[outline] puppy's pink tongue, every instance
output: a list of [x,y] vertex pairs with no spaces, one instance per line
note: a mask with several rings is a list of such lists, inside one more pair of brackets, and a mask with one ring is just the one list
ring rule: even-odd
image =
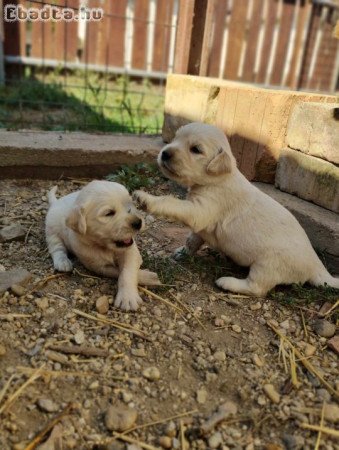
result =
[[124,244],[128,245],[132,243],[132,239],[131,238],[129,239],[123,240]]

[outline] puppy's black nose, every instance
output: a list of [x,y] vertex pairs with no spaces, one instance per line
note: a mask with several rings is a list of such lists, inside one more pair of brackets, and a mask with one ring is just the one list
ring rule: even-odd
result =
[[138,219],[134,220],[131,224],[132,228],[136,230],[140,230],[142,226],[142,221],[141,219]]
[[167,161],[171,159],[172,155],[169,151],[164,150],[161,155],[162,162],[163,161]]

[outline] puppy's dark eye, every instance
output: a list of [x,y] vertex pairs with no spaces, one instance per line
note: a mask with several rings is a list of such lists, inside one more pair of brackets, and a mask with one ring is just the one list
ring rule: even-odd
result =
[[203,152],[196,146],[192,146],[190,149],[191,153],[197,154],[201,154]]
[[108,211],[105,215],[107,217],[113,217],[114,216],[116,212],[113,210]]

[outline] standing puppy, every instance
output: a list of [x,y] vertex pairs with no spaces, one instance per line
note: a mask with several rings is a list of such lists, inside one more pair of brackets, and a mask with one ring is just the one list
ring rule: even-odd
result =
[[156,197],[139,190],[134,194],[150,213],[180,221],[191,228],[192,233],[188,238],[186,245],[186,252],[193,255],[204,242],[221,251],[234,260],[237,264],[250,267],[249,275],[245,280],[232,277],[220,277],[215,283],[223,289],[248,295],[263,296],[271,289],[279,284],[303,283],[308,282],[316,286],[326,284],[339,289],[339,279],[330,275],[314,251],[306,234],[293,215],[277,202],[251,184],[238,170],[227,139],[221,130],[213,126],[200,123],[191,123],[179,129],[173,141],[163,148],[158,158],[159,167],[166,176],[189,188],[187,199],[182,200],[169,196]]
[[54,267],[57,271],[68,272],[72,270],[72,264],[67,255],[67,250],[71,251],[82,263],[87,268],[103,276],[118,278],[118,291],[115,302],[116,306],[126,310],[136,310],[142,301],[138,293],[137,284],[158,285],[160,281],[155,273],[139,269],[142,263],[142,259],[133,237],[143,227],[143,222],[134,207],[128,192],[125,187],[117,183],[105,181],[93,181],[82,189],[59,199],[55,197],[57,187],[53,188],[48,195],[50,206],[46,219],[46,237],[49,251],[53,259]]

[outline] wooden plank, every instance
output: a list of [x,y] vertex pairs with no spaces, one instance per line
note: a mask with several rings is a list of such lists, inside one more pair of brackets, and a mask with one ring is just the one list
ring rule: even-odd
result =
[[246,20],[246,16],[248,4],[248,0],[238,0],[233,3],[233,8],[231,14],[231,18],[229,28],[229,35],[227,49],[227,56],[224,74],[224,78],[231,80],[235,80],[238,79],[238,71],[244,37],[245,37]]
[[305,48],[303,57],[301,65],[301,70],[297,88],[300,89],[304,89],[308,87],[308,76],[312,55],[314,48],[316,34],[320,21],[321,5],[312,5],[312,8],[308,32],[305,44]]
[[146,69],[147,45],[148,14],[149,10],[149,0],[135,0],[134,27],[134,35],[132,55],[132,67],[138,69]]
[[329,91],[331,87],[332,75],[333,71],[335,68],[336,56],[338,49],[338,44],[332,33],[333,27],[335,23],[335,10],[332,8],[327,8],[328,10],[325,24],[324,25],[322,37],[315,70],[313,83],[320,91]]
[[213,40],[209,57],[208,61],[207,76],[218,77],[219,73],[221,54],[222,49],[223,37],[225,26],[226,17],[228,1],[226,0],[216,2],[215,8],[214,21],[214,27]]
[[189,57],[191,45],[193,23],[194,5],[196,0],[179,0],[179,16],[176,37],[175,55],[174,68],[174,73],[187,74],[188,70]]
[[208,63],[211,52],[213,23],[215,11],[216,0],[208,0],[207,5],[205,20],[203,31],[203,39],[200,59],[199,76],[206,76],[207,74]]
[[261,84],[265,82],[266,74],[268,65],[274,30],[276,18],[278,10],[278,0],[268,0],[268,9],[267,16],[265,22],[265,31],[263,47],[262,48],[260,64],[258,72],[256,76],[255,82]]
[[[30,56],[37,58],[43,58],[44,56],[44,47],[43,43],[44,31],[44,22],[39,20],[40,21],[35,21],[31,23],[31,43]],[[39,10],[43,9],[43,5],[39,4],[34,4],[34,7]]]
[[292,89],[296,89],[298,84],[298,80],[300,75],[301,67],[300,60],[302,60],[305,49],[305,42],[303,41],[306,31],[307,33],[306,27],[308,27],[309,17],[311,12],[312,6],[311,2],[302,1],[300,7],[297,25],[296,35],[289,73],[286,80],[286,85]]
[[109,1],[109,6],[108,10],[110,15],[105,19],[110,22],[109,27],[110,32],[107,37],[108,41],[108,64],[114,66],[120,67],[124,67],[124,38],[126,26],[126,22],[125,15],[126,17],[127,0],[111,1],[113,0]]
[[281,85],[283,72],[287,54],[288,45],[290,38],[291,28],[293,21],[293,16],[295,8],[295,0],[284,0],[283,3],[282,13],[279,32],[278,41],[274,58],[273,70],[271,76],[269,84],[272,85]]
[[173,0],[157,0],[157,4],[155,24],[154,33],[154,41],[153,54],[152,69],[156,71],[167,72],[168,62],[169,46],[170,42],[171,18],[173,6]]
[[[188,73],[194,75],[200,75],[200,68],[202,61],[203,46],[207,47],[206,46],[206,23],[211,24],[210,16],[211,12],[210,4],[214,0],[195,0],[192,33],[190,50],[189,54],[188,69]],[[204,58],[206,58],[206,50],[204,50]],[[210,11],[208,16],[207,11]],[[204,66],[206,63],[204,60]]]
[[252,82],[255,81],[255,75],[254,71],[255,67],[256,52],[257,48],[260,29],[261,23],[262,12],[264,4],[264,0],[253,0],[254,2],[253,12],[247,37],[247,47],[245,57],[244,68],[242,77],[242,81],[248,81]]
[[[104,65],[106,60],[106,41],[105,28],[107,24],[107,19],[105,16],[104,19],[100,21],[87,21],[86,26],[86,46],[87,50],[86,59],[87,57],[86,63],[93,64]],[[87,3],[89,8],[94,8],[103,7],[105,12],[107,11],[110,3],[106,0],[103,5],[99,0],[91,0]]]
[[[66,49],[64,52],[64,57],[67,61],[72,62],[76,61],[77,57],[78,41],[78,21],[73,21],[71,22],[65,22],[65,45]],[[75,9],[75,13],[78,14],[77,8],[79,7],[79,0],[66,0],[66,4],[68,8]],[[98,23],[105,22],[103,20]],[[47,39],[46,44],[47,46]]]

